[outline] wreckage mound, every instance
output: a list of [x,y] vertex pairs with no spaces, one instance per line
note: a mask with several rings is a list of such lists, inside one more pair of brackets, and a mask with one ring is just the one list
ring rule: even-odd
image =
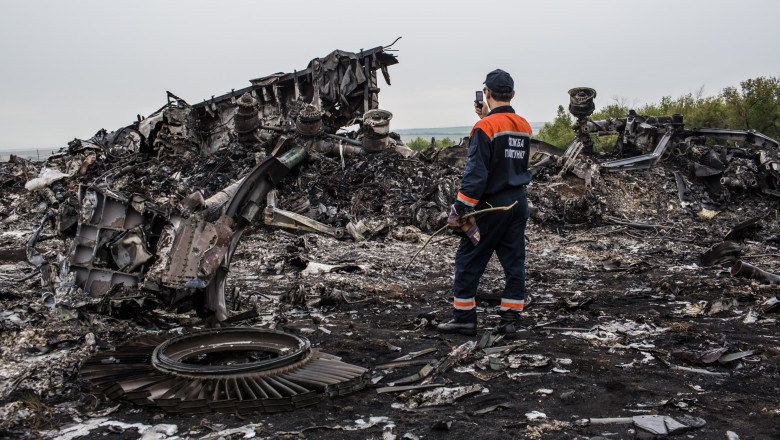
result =
[[744,210],[743,204],[760,217],[776,215],[778,197],[772,188],[780,181],[780,173],[760,170],[758,166],[759,152],[748,149],[716,146],[690,148],[686,154],[676,155],[648,170],[610,172],[599,168],[597,164],[607,162],[608,155],[597,155],[576,160],[580,177],[570,173],[560,174],[560,163],[550,162],[534,169],[534,182],[529,187],[529,199],[537,208],[531,216],[547,227],[590,227],[621,222],[633,222],[648,218],[673,221],[685,214],[707,218],[721,214],[721,218],[728,216],[730,212]]
[[462,169],[441,165],[434,161],[425,161],[422,156],[405,157],[394,150],[388,149],[376,153],[359,156],[336,158],[312,153],[281,191],[282,206],[288,210],[310,216],[321,222],[341,227],[364,220],[373,222],[371,233],[375,234],[394,226],[415,226],[424,231],[434,231],[446,222],[446,213],[458,190]]

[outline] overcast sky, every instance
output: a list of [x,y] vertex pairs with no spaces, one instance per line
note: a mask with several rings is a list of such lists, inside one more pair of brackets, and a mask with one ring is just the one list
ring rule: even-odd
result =
[[399,36],[403,37],[395,46],[400,63],[390,67],[391,87],[380,80],[380,106],[394,113],[391,129],[472,125],[475,121],[472,105],[474,91],[481,89],[485,74],[496,67],[509,71],[515,79],[515,110],[530,121],[550,121],[558,105],[568,103],[567,90],[580,85],[597,89],[597,107],[621,99],[633,105],[703,89],[708,96],[746,79],[780,74],[777,30],[780,2],[766,1],[519,1],[303,1],[32,1],[0,0],[0,149],[64,147],[72,138],[89,138],[101,127],[110,131],[134,122],[137,114],[148,115],[163,105],[167,89],[191,103],[249,85],[248,79],[305,68],[309,61],[337,49],[356,51],[389,44]]

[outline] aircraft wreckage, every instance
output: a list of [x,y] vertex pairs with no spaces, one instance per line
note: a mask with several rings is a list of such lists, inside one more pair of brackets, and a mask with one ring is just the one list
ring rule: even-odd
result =
[[[611,172],[648,169],[660,161],[673,155],[678,158],[691,157],[696,177],[705,178],[715,176],[715,182],[708,178],[708,188],[717,193],[722,193],[719,186],[746,188],[760,188],[765,193],[780,197],[780,164],[777,159],[778,141],[754,130],[742,130],[711,128],[684,128],[683,115],[677,114],[670,116],[644,116],[630,110],[625,118],[612,118],[595,122],[589,118],[594,112],[596,91],[586,86],[569,90],[570,99],[569,112],[577,119],[574,125],[575,139],[561,157],[564,161],[561,173],[572,170],[581,151],[593,152],[593,136],[617,135],[616,152],[620,155],[638,152],[643,153],[637,156],[601,163],[598,168]],[[757,149],[720,146],[706,146],[707,138],[750,143]],[[677,180],[681,199],[685,198],[687,184],[682,176],[678,175]]]
[[[97,298],[117,285],[169,292],[172,304],[184,297],[203,295],[205,308],[220,322],[227,318],[224,291],[230,261],[245,228],[263,213],[266,196],[311,151],[341,155],[363,154],[391,147],[408,156],[413,152],[398,140],[389,137],[390,112],[378,109],[377,70],[390,83],[388,68],[398,60],[381,46],[358,54],[341,51],[311,61],[306,69],[287,74],[276,74],[252,80],[251,86],[192,105],[168,92],[168,103],[155,113],[113,133],[101,132],[89,141],[73,141],[71,150],[98,146],[116,160],[138,154],[161,156],[176,155],[202,157],[237,142],[265,151],[269,155],[246,175],[205,200],[201,189],[187,195],[176,208],[167,212],[139,195],[125,195],[114,189],[110,181],[128,171],[121,165],[93,185],[80,187],[80,217],[70,259],[76,285]],[[306,229],[329,231],[338,236],[344,234],[301,216],[280,210],[269,204],[264,215],[269,223],[280,222]],[[358,123],[360,128],[353,138],[334,134],[341,128]]]
[[[323,223],[306,214],[306,209],[280,209],[276,190],[293,169],[313,155],[334,157],[334,173],[343,174],[343,158],[371,154],[378,168],[415,154],[390,129],[391,113],[379,108],[378,71],[390,85],[388,67],[399,62],[387,46],[353,53],[340,51],[312,60],[304,70],[252,79],[250,86],[192,105],[168,91],[166,104],[154,113],[114,132],[100,131],[90,140],[73,140],[62,155],[80,158],[69,163],[67,173],[42,173],[40,183],[28,182],[29,189],[39,189],[61,207],[56,214],[49,210],[27,246],[27,259],[39,268],[45,285],[57,298],[83,298],[82,303],[95,302],[121,289],[140,289],[172,306],[190,304],[213,324],[235,322],[228,315],[224,290],[231,262],[244,232],[261,218],[265,224],[310,231],[358,241],[372,229],[361,222]],[[122,396],[142,405],[154,404],[170,412],[243,411],[278,411],[317,403],[322,393],[339,395],[365,387],[367,370],[313,349],[305,338],[270,330],[230,328],[175,334],[141,335],[113,351],[96,354],[83,365],[81,373],[114,397]],[[759,190],[771,196],[780,196],[780,168],[776,141],[757,132],[703,128],[684,129],[681,115],[653,117],[629,113],[625,118],[591,121],[596,91],[584,87],[570,90],[570,111],[576,118],[574,143],[565,151],[538,141],[532,141],[532,172],[576,175],[589,186],[598,184],[601,172],[650,168],[659,161],[672,158],[688,163],[689,175],[674,173],[682,203],[695,204],[693,193],[700,192],[703,206],[715,207],[728,201],[728,189]],[[442,226],[460,176],[456,170],[425,182],[419,200],[405,214],[409,224],[416,222],[426,231]],[[66,264],[61,269],[47,262],[34,248],[39,232],[48,221],[56,221],[58,231],[75,235]],[[592,136],[618,135],[618,155],[640,155],[598,164],[591,154]],[[561,217],[564,221],[599,221],[588,195],[566,200]],[[74,198],[56,196],[46,185],[63,176],[82,177]],[[425,150],[417,156],[463,165],[466,142],[448,151]],[[777,276],[738,261],[733,273],[743,273],[770,282],[777,282]],[[331,186],[320,176],[298,176],[297,189]],[[704,145],[705,137],[752,143],[756,148]],[[197,177],[187,175],[173,166],[178,161],[201,163]],[[555,221],[554,205],[531,211],[542,221]],[[379,187],[387,205],[394,188]],[[417,185],[410,176],[401,176],[397,185]],[[430,169],[419,168],[416,180],[429,177]],[[160,181],[166,182],[166,191],[148,191]],[[357,186],[372,178],[368,169]],[[357,130],[345,133],[340,130],[357,125]],[[689,177],[704,183],[701,190]],[[549,197],[539,203],[559,203]],[[330,213],[323,204],[319,212]]]
[[[197,297],[196,308],[221,323],[228,318],[224,292],[230,261],[245,228],[262,215],[268,223],[324,232],[340,237],[345,233],[295,213],[277,209],[268,194],[310,152],[348,156],[392,148],[408,157],[412,152],[398,139],[390,138],[389,122],[393,114],[378,108],[377,70],[390,85],[388,67],[398,62],[383,46],[357,53],[338,51],[311,61],[305,70],[253,79],[250,86],[192,106],[168,91],[168,102],[152,115],[111,133],[102,130],[88,141],[75,140],[69,144],[69,152],[97,150],[117,165],[90,184],[79,186],[77,226],[68,264],[74,284],[91,298],[99,298],[117,288],[140,288],[166,296],[170,304]],[[248,328],[232,328],[179,335],[160,335],[137,338],[114,351],[98,354],[85,363],[80,373],[102,387],[108,396],[125,397],[141,405],[155,404],[168,412],[251,411],[277,411],[315,404],[323,393],[339,395],[365,387],[367,370],[311,348],[307,339],[280,332]],[[192,160],[228,148],[238,142],[266,155],[253,169],[206,199],[200,187],[174,205],[156,203],[140,193],[128,194],[114,182],[137,169],[141,157],[180,157]],[[360,129],[350,137],[335,135],[340,128],[358,123]]]

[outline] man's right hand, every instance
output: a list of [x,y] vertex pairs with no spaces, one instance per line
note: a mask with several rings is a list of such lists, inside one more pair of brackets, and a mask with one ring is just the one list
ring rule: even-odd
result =
[[487,116],[489,112],[488,106],[486,101],[481,101],[481,106],[479,101],[474,100],[475,113],[479,116],[480,120],[481,119]]

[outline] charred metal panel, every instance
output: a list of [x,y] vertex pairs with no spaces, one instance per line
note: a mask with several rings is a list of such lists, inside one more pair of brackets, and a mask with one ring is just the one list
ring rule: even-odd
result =
[[[112,196],[95,189],[80,188],[81,217],[69,260],[71,270],[76,276],[76,283],[93,297],[98,297],[109,291],[113,286],[121,284],[130,287],[138,285],[142,280],[144,269],[152,258],[151,249],[155,249],[156,243],[163,225],[167,221],[159,210],[147,203],[135,203]],[[136,206],[143,206],[142,212],[136,211]]]
[[264,211],[264,220],[265,224],[313,232],[319,232],[330,235],[338,239],[344,238],[346,234],[345,228],[337,228],[318,222],[315,220],[300,214],[276,208],[276,201],[277,191],[273,190],[268,193],[266,207]]
[[203,288],[210,282],[227,251],[233,236],[233,232],[229,226],[233,222],[228,218],[224,217],[215,222],[209,222],[197,217],[193,217],[182,221],[176,232],[170,254],[165,257],[169,259],[167,264],[168,270],[162,277],[163,285],[174,288]]

